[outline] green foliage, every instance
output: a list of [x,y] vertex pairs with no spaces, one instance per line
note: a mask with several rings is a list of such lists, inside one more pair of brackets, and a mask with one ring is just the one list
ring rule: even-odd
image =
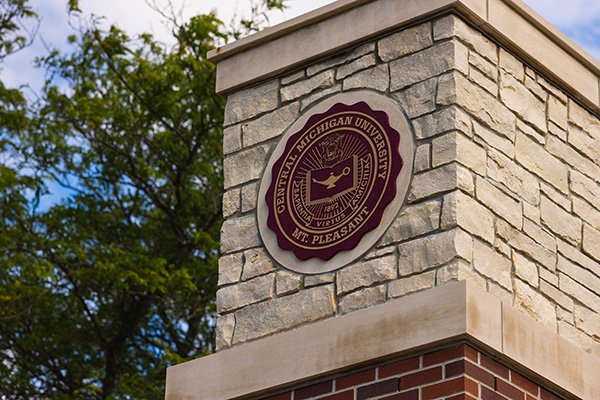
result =
[[[0,87],[0,194],[0,398],[10,399],[162,399],[166,366],[210,353],[214,345],[214,318],[222,191],[222,118],[224,99],[214,94],[215,67],[205,59],[208,51],[234,34],[225,32],[222,23],[213,15],[199,15],[174,30],[178,44],[169,49],[146,34],[133,39],[115,26],[104,32],[93,23],[69,38],[74,50],[66,54],[55,52],[39,60],[49,77],[38,102],[28,105],[20,91]],[[22,45],[13,25],[0,32],[0,47],[6,54]],[[62,202],[39,207],[49,187],[60,187],[65,196]],[[22,8],[12,19],[31,15],[24,1],[0,0]],[[266,1],[259,10],[282,9],[282,1]],[[78,10],[77,1],[68,0],[70,11]],[[245,29],[252,30],[258,26],[250,24]]]

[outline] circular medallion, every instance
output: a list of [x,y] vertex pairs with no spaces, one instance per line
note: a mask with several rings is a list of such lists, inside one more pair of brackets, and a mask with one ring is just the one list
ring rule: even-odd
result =
[[272,156],[260,188],[258,214],[260,231],[267,248],[274,258],[284,266],[298,272],[311,273],[330,271],[350,262],[369,249],[383,233],[399,210],[405,196],[413,160],[413,143],[406,119],[396,104],[386,97],[367,91],[362,91],[335,96],[316,106],[309,114],[302,117],[292,125]]

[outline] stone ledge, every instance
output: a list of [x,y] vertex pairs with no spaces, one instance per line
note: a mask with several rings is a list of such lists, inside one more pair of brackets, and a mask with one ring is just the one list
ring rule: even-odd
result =
[[582,350],[531,319],[522,315],[509,306],[470,283],[463,281],[428,290],[343,316],[315,323],[287,332],[237,346],[210,356],[171,367],[167,371],[166,400],[182,400],[203,399],[220,400],[244,398],[322,377],[350,367],[387,359],[460,340],[467,340],[495,354],[504,362],[529,371],[555,389],[583,399],[600,398],[600,384],[595,375],[600,368],[600,359]]
[[209,59],[218,64],[217,79],[217,93],[229,93],[237,89],[294,69],[311,61],[328,56],[378,36],[441,13],[452,11],[461,15],[523,58],[529,63],[554,80],[575,97],[596,111],[600,111],[600,63],[568,39],[554,27],[519,0],[340,0],[319,9],[210,52]]

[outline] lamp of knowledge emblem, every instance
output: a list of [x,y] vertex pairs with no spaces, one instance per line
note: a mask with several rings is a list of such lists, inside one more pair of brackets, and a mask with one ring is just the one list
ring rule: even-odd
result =
[[[410,152],[406,161],[401,153],[402,134],[391,124],[389,114],[376,105],[385,99],[387,108],[391,107],[390,100],[368,92],[368,98],[377,97],[375,104],[346,95],[346,101],[327,102],[319,108],[327,107],[323,112],[312,112],[309,117],[297,121],[273,156],[266,175],[270,175],[270,182],[263,181],[260,189],[266,205],[266,227],[261,223],[261,233],[267,247],[275,258],[288,268],[302,272],[318,272],[334,269],[352,260],[347,253],[356,250],[367,235],[383,225],[385,230],[393,218],[383,218],[386,212],[396,214],[400,207],[389,207],[399,195],[404,199],[405,193],[400,176],[403,169],[411,170],[412,162],[412,142],[403,113],[396,111],[402,117],[400,127],[406,136],[404,142],[410,142]],[[264,217],[259,205],[259,221]],[[291,253],[281,257],[284,252]],[[309,267],[303,266],[308,261]]]

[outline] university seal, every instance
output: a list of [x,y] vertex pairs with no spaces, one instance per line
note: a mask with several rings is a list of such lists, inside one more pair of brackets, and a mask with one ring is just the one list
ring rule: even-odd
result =
[[314,257],[323,260],[329,260],[341,251],[354,249],[366,233],[378,226],[381,222],[384,211],[397,194],[397,178],[403,167],[403,161],[399,152],[400,134],[390,124],[388,116],[385,112],[373,109],[364,101],[349,104],[337,103],[323,113],[313,115],[300,130],[289,137],[282,155],[275,161],[271,172],[272,179],[265,198],[268,208],[268,227],[275,233],[279,248],[293,252],[299,260],[307,260]]

